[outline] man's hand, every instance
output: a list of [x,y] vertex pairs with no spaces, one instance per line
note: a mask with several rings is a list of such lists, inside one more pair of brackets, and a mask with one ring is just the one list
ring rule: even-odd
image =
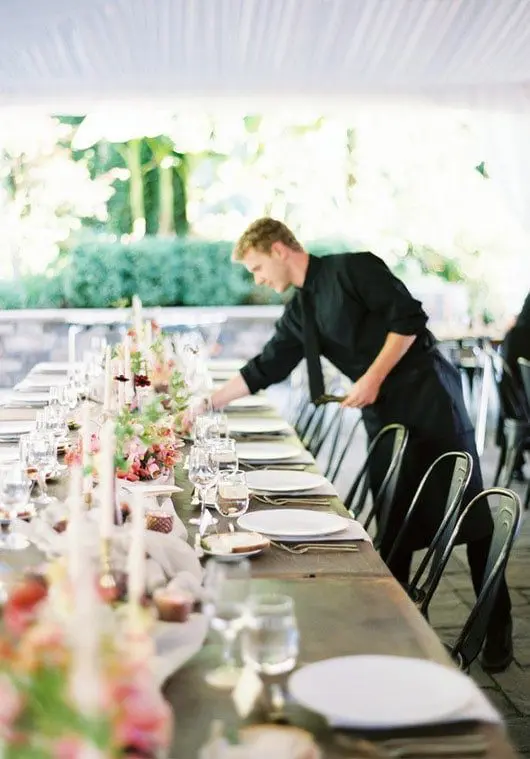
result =
[[361,408],[374,403],[378,396],[381,384],[380,380],[374,376],[367,373],[359,378],[341,405],[342,407]]

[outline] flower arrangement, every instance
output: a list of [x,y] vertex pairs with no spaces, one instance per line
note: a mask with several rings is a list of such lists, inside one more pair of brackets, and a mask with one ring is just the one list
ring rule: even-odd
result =
[[115,463],[118,477],[129,481],[146,480],[153,480],[169,474],[182,457],[181,450],[183,443],[176,434],[173,419],[164,407],[162,397],[156,397],[141,410],[124,408],[116,418],[116,448]]
[[53,594],[48,595],[47,581],[38,576],[26,576],[11,592],[4,608],[3,628],[0,632],[0,754],[6,759],[115,759],[128,756],[153,757],[169,746],[171,728],[171,714],[168,704],[163,700],[150,671],[151,648],[142,641],[142,647],[134,646],[124,630],[103,627],[98,646],[99,674],[98,686],[95,692],[95,708],[87,711],[76,696],[74,673],[75,663],[72,641],[75,631],[68,626],[54,608]]

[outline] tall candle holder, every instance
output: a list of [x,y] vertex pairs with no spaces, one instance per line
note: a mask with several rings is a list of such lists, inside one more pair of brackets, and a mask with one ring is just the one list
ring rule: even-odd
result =
[[111,555],[111,538],[102,538],[101,542],[100,563],[101,568],[100,571],[99,584],[104,600],[110,603],[118,598],[118,588],[112,568]]

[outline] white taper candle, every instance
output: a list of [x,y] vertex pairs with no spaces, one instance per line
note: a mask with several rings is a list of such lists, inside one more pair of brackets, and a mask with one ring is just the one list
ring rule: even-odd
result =
[[115,475],[114,464],[115,442],[115,425],[113,421],[109,419],[102,426],[100,433],[99,474],[100,512],[100,536],[105,539],[110,538],[114,522],[115,502]]

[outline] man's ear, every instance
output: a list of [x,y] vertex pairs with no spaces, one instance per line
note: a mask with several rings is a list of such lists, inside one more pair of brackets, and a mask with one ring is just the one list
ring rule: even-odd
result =
[[285,260],[287,256],[288,250],[286,246],[282,242],[278,241],[272,244],[270,249],[270,253],[271,257],[280,260]]

